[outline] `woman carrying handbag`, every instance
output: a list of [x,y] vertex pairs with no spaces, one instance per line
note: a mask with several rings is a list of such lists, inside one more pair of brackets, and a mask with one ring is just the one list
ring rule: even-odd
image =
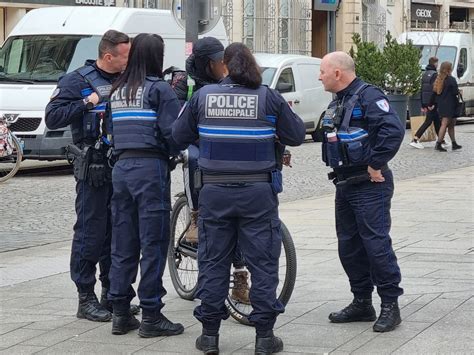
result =
[[455,131],[456,119],[461,113],[459,100],[461,99],[456,79],[451,75],[452,71],[452,63],[446,61],[441,64],[439,72],[433,86],[433,94],[430,101],[431,108],[435,103],[439,113],[439,115],[442,119],[435,150],[443,152],[447,151],[442,145],[445,135],[447,130],[452,143],[452,151],[463,148],[455,141]]

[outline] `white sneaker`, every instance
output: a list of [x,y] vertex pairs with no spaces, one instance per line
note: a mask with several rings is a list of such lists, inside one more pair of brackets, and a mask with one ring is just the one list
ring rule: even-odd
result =
[[451,143],[449,141],[445,140],[442,142],[442,147],[446,148],[445,149],[450,147],[451,145]]
[[424,146],[418,141],[413,140],[409,145],[415,148],[420,149],[424,149]]

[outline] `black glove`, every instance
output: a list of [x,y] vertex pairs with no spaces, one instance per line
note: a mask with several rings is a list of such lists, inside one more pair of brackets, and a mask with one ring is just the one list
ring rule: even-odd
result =
[[88,182],[90,186],[96,187],[96,188],[101,186],[105,184],[106,178],[106,166],[103,164],[98,164],[94,163],[89,165],[88,176]]

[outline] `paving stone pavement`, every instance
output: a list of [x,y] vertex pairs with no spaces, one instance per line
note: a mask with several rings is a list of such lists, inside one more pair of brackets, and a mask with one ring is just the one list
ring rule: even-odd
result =
[[[3,201],[9,201],[10,205],[0,203],[0,217],[9,223],[1,228],[0,252],[49,244],[72,239],[72,226],[75,221],[74,208],[75,193],[74,180],[70,174],[65,175],[56,173],[44,173],[40,175],[18,176],[0,185],[0,190]],[[474,124],[466,124],[456,127],[457,141],[464,146],[460,151],[443,153],[434,151],[434,142],[424,143],[426,148],[421,150],[410,147],[411,134],[408,129],[401,149],[390,163],[396,179],[400,180],[474,165]],[[280,201],[285,202],[329,194],[333,192],[333,187],[326,177],[328,170],[321,162],[321,143],[307,142],[299,147],[291,148],[293,159],[293,169],[284,168],[284,190],[280,197]],[[182,177],[180,168],[172,173],[172,194],[182,191]],[[38,165],[38,162],[29,162],[30,165]],[[57,163],[48,163],[49,166]]]
[[[333,195],[281,203],[281,216],[291,232],[297,249],[298,261],[298,274],[295,289],[285,313],[278,318],[275,331],[285,341],[285,353],[316,354],[474,354],[474,166],[463,168],[397,182],[392,207],[393,228],[391,233],[403,276],[402,286],[406,293],[399,299],[403,322],[394,332],[382,334],[372,332],[372,323],[332,324],[326,319],[330,312],[346,305],[351,298],[347,280],[338,259],[334,226]],[[74,287],[68,276],[69,241],[0,253],[0,316],[0,354],[147,354],[198,353],[194,348],[194,340],[200,333],[200,325],[191,315],[196,303],[180,299],[173,288],[167,272],[165,278],[168,294],[165,298],[165,314],[174,321],[181,321],[186,327],[184,335],[141,340],[135,331],[123,336],[112,336],[110,323],[102,324],[74,318],[77,305]],[[221,354],[253,354],[254,330],[229,319],[223,323],[221,331]]]

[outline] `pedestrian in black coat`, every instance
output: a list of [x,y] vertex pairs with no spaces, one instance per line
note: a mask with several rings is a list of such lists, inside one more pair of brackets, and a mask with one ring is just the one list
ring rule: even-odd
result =
[[447,129],[452,143],[452,149],[457,150],[463,148],[455,142],[455,127],[457,115],[457,109],[459,89],[455,78],[451,75],[452,71],[452,63],[447,61],[442,63],[437,77],[433,86],[433,94],[429,104],[432,106],[436,103],[439,115],[442,119],[441,125],[438,136],[435,148],[436,150],[446,152],[446,149],[441,146]]

